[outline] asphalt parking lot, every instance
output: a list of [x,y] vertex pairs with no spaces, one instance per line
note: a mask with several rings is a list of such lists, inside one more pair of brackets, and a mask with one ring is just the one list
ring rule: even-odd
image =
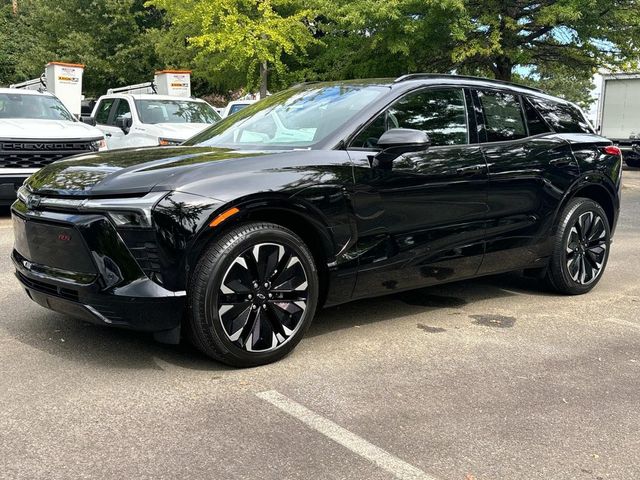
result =
[[623,479],[640,477],[640,254],[640,170],[625,170],[622,212],[608,269],[601,283],[589,296],[565,297],[549,294],[535,282],[511,274],[359,302],[323,311],[294,353],[279,363],[255,369],[234,370],[210,361],[187,346],[161,346],[146,335],[88,325],[46,310],[29,301],[14,277],[9,258],[13,240],[8,210],[0,212],[0,479],[142,478],[271,479]]

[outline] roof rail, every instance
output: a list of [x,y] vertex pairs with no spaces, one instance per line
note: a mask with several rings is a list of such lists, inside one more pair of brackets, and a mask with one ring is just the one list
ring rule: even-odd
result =
[[141,92],[136,92],[141,94],[144,93],[149,93],[149,88],[153,93],[157,93],[156,87],[154,82],[146,82],[143,83],[121,87],[113,88],[107,90],[107,94],[125,93],[130,92],[137,90],[145,90]]
[[394,83],[398,83],[409,80],[429,79],[446,78],[468,80],[484,81],[485,82],[508,86],[513,86],[541,93],[545,93],[544,91],[538,88],[501,80],[491,79],[475,76],[456,75],[446,74],[414,73],[416,74],[407,74],[399,77],[394,80]]

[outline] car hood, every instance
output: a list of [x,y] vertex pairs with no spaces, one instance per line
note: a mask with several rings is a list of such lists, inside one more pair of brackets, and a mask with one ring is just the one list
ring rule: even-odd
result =
[[149,132],[153,127],[154,132],[157,132],[158,136],[176,140],[185,140],[195,135],[211,125],[212,124],[200,123],[160,123],[156,124],[144,125]]
[[[211,172],[211,168],[221,170],[217,165],[233,161],[233,167],[228,167],[224,170],[243,171],[242,162],[269,155],[279,155],[283,152],[270,152],[241,151],[221,148],[185,146],[183,147],[154,147],[118,150],[87,154],[56,162],[43,168],[31,176],[24,184],[31,192],[49,196],[81,196],[86,197],[133,194],[145,194],[153,190],[172,190],[185,183],[185,177],[195,178],[218,174],[215,170]],[[206,174],[201,171],[207,169]]]
[[102,138],[104,134],[95,127],[79,122],[60,120],[24,119],[0,119],[0,139],[7,140],[84,140]]

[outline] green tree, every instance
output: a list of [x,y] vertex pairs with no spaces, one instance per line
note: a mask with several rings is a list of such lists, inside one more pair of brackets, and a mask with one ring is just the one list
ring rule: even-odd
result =
[[329,0],[319,0],[321,13],[317,26],[326,48],[307,66],[307,77],[330,78],[335,75],[348,78],[363,76],[395,76],[403,73],[422,72],[452,72],[493,77],[504,80],[518,80],[539,85],[578,101],[587,97],[592,75],[599,69],[633,68],[637,60],[640,41],[640,3],[636,0]]
[[7,83],[34,78],[41,74],[48,61],[66,61],[86,64],[83,86],[88,96],[104,94],[107,88],[119,85],[151,80],[155,69],[160,66],[148,29],[160,24],[161,18],[159,12],[145,7],[142,0],[21,0],[18,14],[8,18],[10,36],[15,38],[10,46],[0,46],[0,54],[9,55],[11,72],[7,72]]
[[147,4],[166,11],[170,24],[164,42],[160,42],[160,51],[166,53],[172,43],[178,50],[185,44],[187,52],[178,53],[177,57],[188,58],[190,53],[196,65],[211,74],[228,75],[235,79],[244,74],[247,86],[251,88],[259,83],[261,96],[266,95],[269,73],[284,75],[288,69],[284,58],[306,54],[308,47],[317,42],[311,33],[309,21],[313,13],[294,0],[185,0],[178,2],[171,0],[150,0]]

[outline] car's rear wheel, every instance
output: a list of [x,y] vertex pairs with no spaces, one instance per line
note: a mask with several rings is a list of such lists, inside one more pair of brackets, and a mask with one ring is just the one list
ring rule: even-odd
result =
[[236,227],[211,244],[203,254],[196,265],[189,287],[189,318],[188,331],[195,346],[211,357],[227,364],[244,367],[266,364],[280,359],[292,350],[301,339],[315,314],[319,293],[318,277],[312,254],[301,239],[288,229],[272,223],[248,223]]
[[611,240],[610,228],[606,214],[599,204],[589,199],[583,198],[575,198],[570,201],[563,211],[557,228],[553,252],[547,272],[547,280],[551,287],[561,293],[573,295],[582,294],[591,290],[600,280],[604,272],[608,260]]

